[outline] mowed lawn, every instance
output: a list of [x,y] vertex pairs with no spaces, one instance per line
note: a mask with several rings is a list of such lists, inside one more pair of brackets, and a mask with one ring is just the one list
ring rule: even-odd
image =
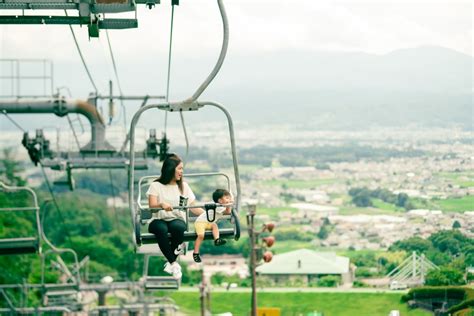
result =
[[465,196],[461,198],[451,198],[443,200],[432,200],[432,202],[438,206],[440,210],[446,211],[457,212],[470,211],[474,210],[474,196]]
[[[418,316],[433,315],[429,312],[417,309],[409,311],[406,304],[400,302],[401,294],[379,293],[295,293],[277,293],[258,293],[258,306],[263,307],[274,307],[281,308],[281,316],[304,315],[313,311],[322,311],[325,316],[345,316],[349,315],[372,316],[387,316],[391,310],[399,310],[401,315]],[[231,291],[225,293],[219,292],[211,294],[211,305],[213,314],[228,312],[232,312],[233,316],[245,316],[249,314],[250,306],[250,293],[234,292]],[[181,292],[176,292],[170,296],[177,302],[181,312],[191,315],[199,315],[200,308],[199,297],[198,293]]]

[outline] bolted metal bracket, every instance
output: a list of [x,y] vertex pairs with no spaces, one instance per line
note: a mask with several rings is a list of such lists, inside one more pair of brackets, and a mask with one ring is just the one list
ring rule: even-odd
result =
[[50,148],[50,141],[45,138],[42,129],[36,130],[36,134],[35,138],[30,138],[27,132],[24,133],[22,141],[22,145],[27,149],[29,157],[36,167],[40,161],[44,158],[50,158],[50,159],[54,158],[55,154]]

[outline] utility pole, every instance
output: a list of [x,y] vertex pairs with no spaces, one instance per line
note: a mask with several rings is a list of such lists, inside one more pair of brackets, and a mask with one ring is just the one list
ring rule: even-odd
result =
[[267,247],[271,247],[275,241],[274,237],[270,236],[262,238],[263,244],[259,246],[259,238],[260,234],[266,231],[271,233],[276,225],[272,223],[263,224],[262,230],[258,231],[255,228],[256,204],[249,204],[248,207],[247,222],[251,253],[250,254],[250,263],[249,263],[252,282],[251,307],[251,316],[257,316],[257,298],[256,279],[257,281],[256,268],[262,259],[266,262],[270,262],[272,259],[272,253],[269,251],[263,252]]
[[205,316],[209,314],[211,309],[210,306],[210,293],[205,277],[204,269],[202,269],[201,272],[201,283],[199,288],[200,290],[200,296],[201,312],[201,316]]
[[256,256],[255,241],[254,218],[256,214],[256,205],[253,204],[248,206],[247,222],[251,253],[250,254],[250,268],[252,284],[251,305],[251,316],[255,316],[257,315],[256,311],[257,307],[256,284]]

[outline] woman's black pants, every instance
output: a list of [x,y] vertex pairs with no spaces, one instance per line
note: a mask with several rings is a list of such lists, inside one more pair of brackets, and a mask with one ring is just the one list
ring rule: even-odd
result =
[[[182,243],[184,239],[184,233],[186,229],[186,225],[184,221],[177,219],[171,221],[167,221],[156,219],[149,224],[148,231],[156,236],[159,247],[162,252],[168,261],[168,262],[172,263],[176,260],[177,256],[174,252],[178,245]],[[168,239],[168,231],[170,234],[172,238]]]

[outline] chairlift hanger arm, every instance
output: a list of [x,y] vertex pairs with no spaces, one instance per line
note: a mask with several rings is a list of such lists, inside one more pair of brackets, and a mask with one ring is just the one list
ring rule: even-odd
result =
[[141,101],[145,99],[145,98],[152,99],[164,100],[165,98],[165,96],[156,95],[136,96],[125,96],[127,95],[121,96],[106,96],[98,95],[94,97],[97,99],[105,100],[103,99],[109,100],[107,99],[124,100],[139,100]]

